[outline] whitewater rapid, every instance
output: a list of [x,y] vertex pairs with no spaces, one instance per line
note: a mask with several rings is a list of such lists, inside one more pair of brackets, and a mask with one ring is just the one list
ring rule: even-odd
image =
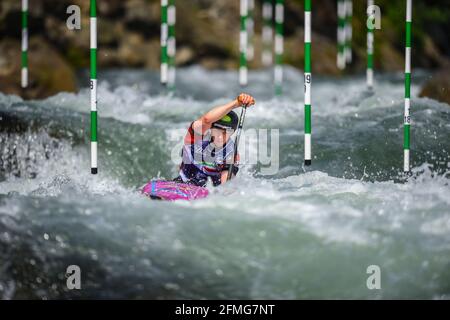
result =
[[[199,67],[190,67],[177,71],[177,90],[174,96],[162,94],[156,73],[130,70],[111,70],[99,74],[98,97],[99,121],[99,175],[91,176],[89,160],[89,92],[86,87],[76,94],[62,93],[44,100],[25,101],[18,97],[0,94],[0,151],[0,297],[5,298],[274,298],[302,299],[313,298],[350,298],[373,299],[404,298],[450,299],[450,106],[417,96],[427,72],[418,73],[412,86],[412,178],[402,175],[403,101],[403,80],[401,74],[378,76],[375,92],[366,92],[364,77],[314,79],[312,90],[312,126],[313,166],[303,167],[303,73],[287,67],[284,94],[281,98],[273,98],[272,73],[267,71],[250,72],[248,92],[255,96],[257,104],[247,112],[245,128],[279,131],[279,155],[276,173],[264,176],[262,164],[244,164],[237,178],[228,184],[214,189],[208,198],[191,202],[165,202],[151,201],[139,194],[139,188],[151,178],[173,178],[177,172],[177,162],[172,161],[183,134],[190,122],[213,106],[232,99],[240,92],[235,72],[207,71]],[[82,271],[82,290],[67,290],[65,272],[68,265],[79,265]],[[378,265],[381,271],[381,290],[369,290],[366,285],[369,265]],[[257,147],[249,145],[248,152],[255,153]]]

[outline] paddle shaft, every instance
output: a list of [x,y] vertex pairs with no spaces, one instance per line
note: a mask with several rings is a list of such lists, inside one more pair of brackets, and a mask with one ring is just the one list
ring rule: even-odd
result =
[[242,108],[241,114],[239,120],[236,136],[235,142],[233,155],[232,159],[233,163],[229,167],[227,180],[231,179],[235,163],[235,157],[238,151],[238,146],[242,129],[245,118],[246,110],[247,106],[245,104]]

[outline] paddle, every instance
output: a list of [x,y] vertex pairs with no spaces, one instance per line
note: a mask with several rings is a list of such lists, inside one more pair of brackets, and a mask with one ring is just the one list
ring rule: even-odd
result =
[[232,160],[233,158],[233,162],[229,167],[227,180],[230,180],[232,176],[232,174],[235,164],[234,165],[235,157],[236,155],[238,150],[238,146],[242,129],[245,117],[247,105],[243,105],[242,108],[241,114],[239,120],[236,137],[235,142],[233,155]]

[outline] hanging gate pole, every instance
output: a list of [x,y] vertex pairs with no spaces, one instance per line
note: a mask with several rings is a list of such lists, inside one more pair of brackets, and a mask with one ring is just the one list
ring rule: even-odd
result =
[[311,85],[312,81],[311,64],[311,0],[305,0],[305,24],[304,31],[305,29],[304,47],[305,55],[304,76],[305,102],[304,100],[305,123],[304,131],[305,133],[305,158],[304,162],[306,166],[311,165],[312,158],[311,157]]
[[28,0],[22,0],[22,10],[21,14],[22,28],[22,34],[21,55],[21,87],[25,89],[28,85]]
[[272,4],[272,0],[264,0],[262,11],[262,15],[264,22],[263,21],[262,36],[263,49],[262,52],[262,63],[266,68],[272,64],[272,39],[273,35],[272,24],[272,12],[273,8]]
[[90,0],[90,77],[91,109],[91,174],[97,174],[98,170],[97,161],[97,29],[96,6],[96,0]]
[[248,0],[240,0],[240,46],[239,44],[240,52],[240,59],[239,78],[239,82],[241,86],[246,86],[248,81],[247,72],[248,74],[247,65],[247,56],[248,40],[247,27],[248,5]]
[[168,38],[167,41],[167,52],[168,76],[167,80],[169,89],[174,91],[175,85],[175,66],[176,46],[175,29],[176,17],[176,13],[175,0],[169,0],[167,11]]
[[[373,87],[373,68],[374,60],[373,62],[374,46],[374,28],[369,26],[369,24],[367,24],[367,69],[366,73],[367,79],[367,86],[370,91]],[[371,10],[373,5],[374,5],[374,1],[372,0],[368,0],[367,3],[367,11],[368,19],[370,18],[372,14]]]
[[283,62],[284,42],[283,36],[284,20],[284,0],[276,0],[275,13],[275,27],[276,31],[275,40],[275,66],[274,71],[275,93],[277,95],[281,95],[282,91],[283,74],[283,70],[282,66]]
[[410,172],[410,127],[411,123],[410,112],[410,102],[411,96],[410,92],[411,82],[411,40],[412,18],[412,0],[407,0],[406,15],[406,37],[405,60],[405,92],[404,115],[404,172]]
[[338,18],[337,39],[338,46],[337,61],[337,67],[341,70],[345,69],[346,62],[345,51],[346,32],[345,23],[346,8],[346,4],[345,0],[338,0],[337,7]]
[[166,85],[168,81],[168,54],[167,50],[168,34],[168,22],[167,24],[168,16],[168,0],[161,0],[161,22],[160,33],[161,37],[160,39],[161,55],[160,76],[160,80],[161,84]]
[[254,56],[254,43],[253,45],[254,37],[254,23],[255,19],[254,14],[255,0],[248,0],[248,11],[247,28],[248,38],[247,57],[248,61],[252,61]]
[[351,64],[352,60],[352,28],[353,4],[352,0],[346,0],[346,4],[345,31],[345,60],[347,64]]

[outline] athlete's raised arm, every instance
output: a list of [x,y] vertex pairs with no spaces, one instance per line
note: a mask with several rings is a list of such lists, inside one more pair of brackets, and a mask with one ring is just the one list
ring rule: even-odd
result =
[[211,127],[212,124],[220,119],[233,109],[238,107],[242,105],[247,105],[249,106],[254,104],[255,102],[254,98],[250,95],[243,93],[241,93],[238,97],[230,102],[220,106],[214,108],[209,111],[202,116],[193,123],[192,127],[195,133],[202,134]]

